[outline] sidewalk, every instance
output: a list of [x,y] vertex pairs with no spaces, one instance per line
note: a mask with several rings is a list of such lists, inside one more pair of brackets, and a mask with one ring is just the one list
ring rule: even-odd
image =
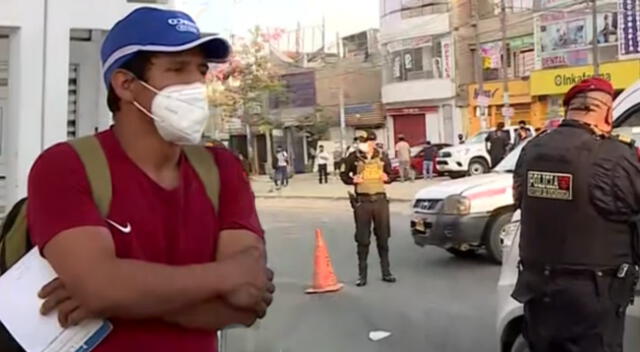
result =
[[[353,186],[346,186],[336,177],[330,176],[328,184],[318,185],[318,176],[315,174],[298,174],[289,180],[289,186],[277,191],[273,182],[266,176],[253,176],[251,181],[254,192],[257,198],[311,199],[338,200],[348,200],[347,191],[353,191]],[[424,187],[438,183],[449,179],[446,177],[441,177],[433,180],[426,181],[421,179],[414,182],[395,182],[387,186],[387,193],[391,201],[405,202],[413,200],[416,193]]]

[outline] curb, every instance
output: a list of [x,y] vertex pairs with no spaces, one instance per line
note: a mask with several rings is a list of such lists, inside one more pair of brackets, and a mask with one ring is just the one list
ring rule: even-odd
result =
[[[346,196],[315,196],[293,195],[276,195],[256,194],[255,197],[257,199],[286,199],[309,200],[337,201],[349,201],[349,198]],[[398,203],[404,203],[413,201],[413,199],[389,198],[389,202]]]

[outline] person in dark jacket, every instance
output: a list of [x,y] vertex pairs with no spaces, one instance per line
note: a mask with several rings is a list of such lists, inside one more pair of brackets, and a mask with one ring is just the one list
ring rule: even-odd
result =
[[633,141],[612,135],[612,108],[615,91],[609,82],[600,78],[591,78],[581,82],[569,90],[564,99],[567,115],[559,127],[536,136],[522,150],[514,172],[514,199],[516,208],[521,208],[520,262],[518,279],[512,297],[524,304],[525,336],[532,351],[551,352],[595,352],[622,351],[626,311],[633,298],[638,276],[637,221],[640,210],[640,165]]
[[490,156],[491,160],[491,166],[492,168],[498,165],[498,164],[506,155],[510,145],[510,140],[508,132],[504,131],[505,124],[501,121],[497,126],[496,130],[489,133],[485,139],[485,142],[488,144],[487,151]]

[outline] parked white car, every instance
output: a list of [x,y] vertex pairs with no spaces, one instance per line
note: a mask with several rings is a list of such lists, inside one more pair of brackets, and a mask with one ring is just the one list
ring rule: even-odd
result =
[[[491,160],[486,147],[485,139],[492,130],[486,130],[478,133],[460,145],[443,149],[438,155],[437,166],[439,170],[453,178],[463,177],[467,175],[477,175],[486,173],[492,168]],[[508,133],[512,144],[516,141],[518,126],[510,126],[505,128],[505,133]],[[535,131],[533,127],[527,126],[531,134],[534,135]]]
[[477,253],[481,249],[486,249],[492,259],[499,263],[502,259],[501,233],[509,222],[513,213],[513,198],[512,193],[513,177],[512,173],[524,143],[514,149],[491,173],[467,177],[462,179],[447,181],[422,189],[416,194],[413,204],[413,217],[410,224],[413,238],[416,245],[423,247],[427,245],[438,246],[457,256],[466,256]]
[[[516,211],[511,221],[504,229],[502,237],[504,257],[501,273],[497,287],[497,332],[498,344],[500,352],[528,352],[529,348],[522,335],[523,317],[523,306],[511,297],[518,276],[517,264],[519,260],[520,220],[520,211]],[[614,132],[631,137],[636,141],[636,146],[639,146],[640,136],[640,81],[620,95],[614,103],[614,119],[616,128]],[[640,285],[636,290],[636,304],[629,308],[626,321],[624,351],[636,351],[640,350],[640,324]]]

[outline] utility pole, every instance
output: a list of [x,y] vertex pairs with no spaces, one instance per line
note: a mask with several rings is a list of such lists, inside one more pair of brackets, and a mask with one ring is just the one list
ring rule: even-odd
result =
[[339,70],[337,70],[339,75],[338,78],[339,90],[338,94],[339,104],[340,128],[340,146],[341,154],[344,155],[345,149],[345,136],[346,132],[345,109],[343,79],[344,70],[342,66],[341,41],[340,34],[336,32],[336,43],[338,58],[338,64]]
[[299,22],[297,23],[296,38],[296,52],[297,54],[301,53],[301,23]]
[[326,53],[326,21],[324,16],[323,15],[322,22],[322,31],[321,35],[322,47],[322,52],[325,53]]
[[476,80],[478,83],[478,96],[476,99],[480,108],[476,110],[479,114],[481,130],[484,130],[488,128],[486,113],[487,105],[479,105],[484,96],[484,88],[482,55],[480,46],[479,31],[479,20],[480,22],[478,0],[472,0],[475,8],[474,12],[475,40],[475,51],[474,62],[475,66]]
[[592,0],[592,33],[593,31],[592,48],[593,63],[594,76],[598,76],[600,74],[599,59],[598,41],[597,16],[597,0]]
[[[511,113],[509,91],[508,83],[509,79],[508,72],[508,63],[507,36],[507,23],[506,0],[501,0],[501,29],[502,43],[501,47],[502,55],[502,60],[501,64],[502,68],[503,88],[503,95],[504,101],[503,116],[506,127],[510,125],[511,116],[510,115]],[[508,113],[505,116],[504,112]]]

